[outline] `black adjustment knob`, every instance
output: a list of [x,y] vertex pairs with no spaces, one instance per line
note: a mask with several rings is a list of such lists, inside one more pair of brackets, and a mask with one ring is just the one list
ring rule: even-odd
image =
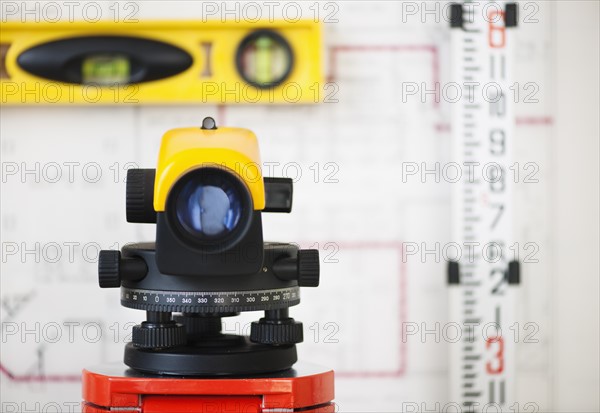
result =
[[113,288],[120,287],[121,281],[119,268],[120,266],[120,251],[108,250],[104,250],[99,253],[98,268],[99,284],[101,288]]
[[318,287],[320,279],[320,271],[319,250],[298,250],[298,285],[304,287]]
[[129,280],[134,281],[142,279],[146,276],[148,269],[144,260],[140,258],[121,258],[121,253],[117,250],[102,250],[99,255],[98,268],[99,284],[101,288],[115,288],[120,287],[122,280]]
[[319,254],[318,250],[299,250],[295,258],[290,257],[279,259],[273,263],[273,271],[277,277],[283,280],[297,280],[299,286],[306,287],[317,287],[319,284]]
[[273,323],[263,319],[258,322],[253,322],[251,325],[251,329],[250,340],[256,343],[270,345],[289,345],[303,342],[303,327],[301,322],[296,322],[291,318],[278,323]]
[[157,215],[153,205],[154,191],[155,169],[130,169],[127,171],[126,192],[126,216],[127,222],[134,223],[157,223]]
[[183,325],[173,322],[157,324],[150,322],[142,322],[142,324],[134,326],[132,330],[132,341],[133,345],[140,348],[153,349],[170,348],[186,344],[186,333]]

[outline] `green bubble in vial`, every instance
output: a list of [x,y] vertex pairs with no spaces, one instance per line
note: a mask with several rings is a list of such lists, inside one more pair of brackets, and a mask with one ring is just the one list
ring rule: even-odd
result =
[[83,60],[81,69],[82,79],[82,83],[87,84],[97,84],[104,85],[129,83],[130,77],[130,62],[127,57],[118,55],[92,55]]
[[262,84],[268,84],[274,81],[272,69],[273,61],[273,55],[272,51],[274,42],[270,37],[265,36],[258,39],[255,44],[256,46],[256,56],[255,58],[256,70],[255,74],[257,83]]

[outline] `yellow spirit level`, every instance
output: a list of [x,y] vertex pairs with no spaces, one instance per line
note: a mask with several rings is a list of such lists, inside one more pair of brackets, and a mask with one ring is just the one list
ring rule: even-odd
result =
[[273,21],[244,22],[158,21],[131,23],[98,22],[30,23],[4,23],[0,36],[0,73],[1,103],[6,104],[43,104],[186,103],[236,104],[241,103],[317,103],[323,77],[321,63],[321,25],[311,20],[302,20],[297,22]]

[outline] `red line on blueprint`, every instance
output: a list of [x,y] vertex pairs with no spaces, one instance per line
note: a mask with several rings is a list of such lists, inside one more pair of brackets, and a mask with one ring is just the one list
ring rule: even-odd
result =
[[[554,123],[554,118],[549,116],[542,117],[516,117],[515,122],[516,126],[552,126]],[[442,133],[450,133],[452,128],[450,123],[438,123],[434,125],[436,131]]]
[[398,297],[399,303],[397,318],[398,328],[398,365],[395,370],[385,371],[336,371],[336,377],[341,378],[375,379],[384,378],[398,378],[404,376],[406,369],[406,345],[402,339],[402,327],[406,320],[407,311],[406,276],[406,269],[403,257],[403,242],[383,242],[371,241],[369,242],[343,243],[339,244],[340,249],[344,248],[363,249],[392,249],[396,251],[398,255],[399,261],[398,271],[399,281]]
[[[330,47],[329,60],[329,69],[330,73],[327,81],[331,82],[335,80],[337,72],[337,55],[341,52],[422,52],[431,53],[432,57],[432,75],[433,85],[439,84],[440,80],[440,67],[439,54],[437,46],[425,44],[421,45],[417,44],[409,44],[405,45],[338,45]],[[434,107],[439,108],[439,99],[433,99]]]
[[217,119],[216,121],[218,126],[224,126],[225,124],[226,116],[225,118],[226,112],[226,106],[223,104],[221,104],[217,106]]
[[447,133],[451,132],[451,125],[448,123],[437,123],[435,126],[436,131],[442,133],[442,132]]
[[7,376],[9,380],[16,382],[76,382],[81,381],[81,375],[16,375],[8,370],[1,362],[0,364],[0,372]]
[[516,119],[516,124],[520,126],[534,126],[543,125],[548,126],[554,124],[554,118],[549,116],[543,117],[522,117]]

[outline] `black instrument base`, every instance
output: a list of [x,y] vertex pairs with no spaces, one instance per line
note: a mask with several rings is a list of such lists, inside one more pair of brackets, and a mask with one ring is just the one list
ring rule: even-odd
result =
[[196,345],[192,344],[166,349],[144,349],[136,347],[130,342],[125,346],[124,363],[133,369],[147,373],[166,375],[189,376],[241,376],[282,371],[291,368],[297,360],[297,353],[295,345],[279,346],[272,346],[253,343],[247,337],[231,335],[222,335],[218,340]]

